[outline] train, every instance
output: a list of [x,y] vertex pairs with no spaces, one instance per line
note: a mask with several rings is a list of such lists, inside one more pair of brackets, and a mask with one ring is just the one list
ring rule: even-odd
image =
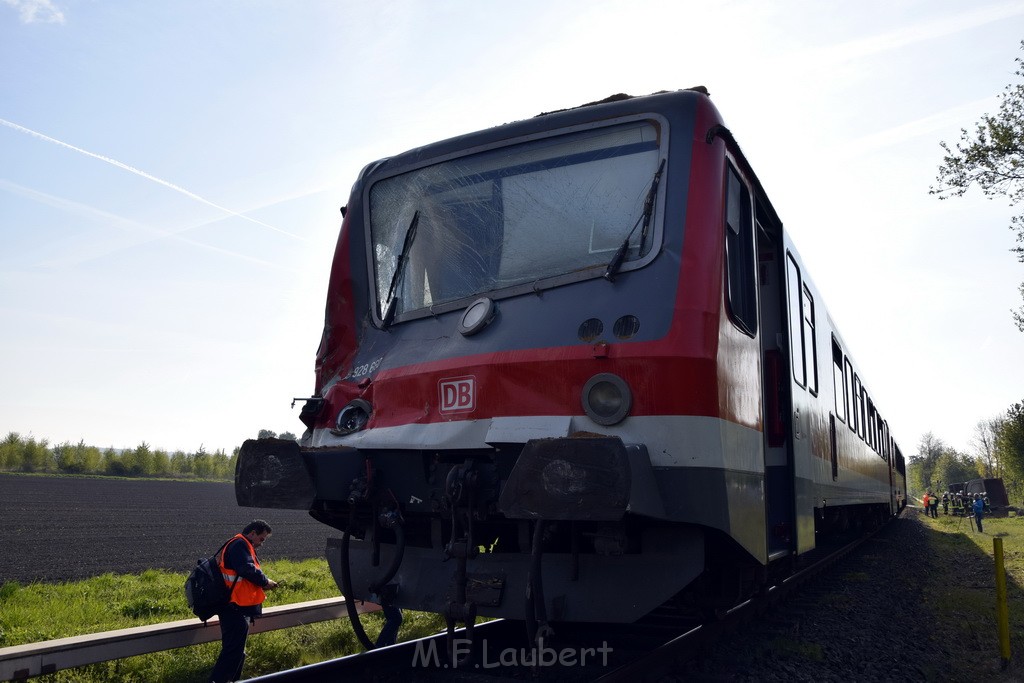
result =
[[559,622],[631,623],[665,606],[684,605],[711,614],[763,589],[774,576],[792,570],[831,533],[882,525],[906,506],[906,467],[899,445],[767,194],[704,86],[640,96],[620,95],[436,142],[367,164],[355,181],[343,213],[329,280],[323,334],[316,354],[314,392],[301,398],[301,440],[246,440],[236,462],[235,493],[240,506],[307,510],[313,518],[341,532],[325,548],[332,575],[347,598],[442,614],[450,628],[487,616],[523,620],[533,635]]

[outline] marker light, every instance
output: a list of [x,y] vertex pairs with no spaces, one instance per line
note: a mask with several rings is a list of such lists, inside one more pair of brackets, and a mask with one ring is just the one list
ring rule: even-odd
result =
[[487,297],[482,297],[473,302],[464,312],[459,324],[459,332],[465,336],[470,336],[477,333],[489,324],[493,318],[496,310],[495,302]]
[[586,414],[596,423],[607,426],[619,423],[628,415],[631,405],[631,392],[626,382],[616,375],[608,373],[601,373],[590,378],[584,386],[581,398],[582,406]]

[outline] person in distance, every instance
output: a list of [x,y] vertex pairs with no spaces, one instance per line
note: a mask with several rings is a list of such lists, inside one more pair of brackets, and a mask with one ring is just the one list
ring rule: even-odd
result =
[[975,493],[974,496],[973,506],[973,511],[976,521],[976,527],[978,532],[982,532],[982,520],[985,508],[984,500],[980,493]]
[[218,558],[219,568],[231,593],[229,602],[217,611],[222,635],[222,648],[210,676],[210,683],[223,683],[240,680],[245,658],[245,645],[252,620],[261,614],[266,591],[277,587],[278,583],[268,578],[261,570],[256,551],[271,535],[271,527],[265,520],[255,519],[229,541]]

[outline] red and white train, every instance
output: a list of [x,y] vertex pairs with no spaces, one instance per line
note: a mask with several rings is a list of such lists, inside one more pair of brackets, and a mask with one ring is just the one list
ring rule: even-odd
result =
[[304,400],[302,444],[249,440],[240,453],[235,488],[240,505],[308,509],[313,517],[346,533],[326,549],[333,573],[347,596],[446,614],[451,624],[481,615],[525,620],[629,622],[674,599],[716,606],[756,590],[776,568],[814,549],[821,532],[853,525],[881,523],[904,507],[906,486],[903,456],[770,200],[703,87],[642,97],[620,96],[427,145],[367,165],[352,188],[334,258],[313,396]]

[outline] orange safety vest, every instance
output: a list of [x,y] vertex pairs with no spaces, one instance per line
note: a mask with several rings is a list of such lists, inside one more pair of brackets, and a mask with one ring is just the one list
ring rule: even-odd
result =
[[238,576],[237,572],[225,566],[224,557],[228,546],[236,540],[241,539],[246,545],[256,568],[260,570],[260,565],[254,548],[247,538],[241,534],[236,534],[222,549],[218,563],[227,589],[231,591],[230,602],[242,606],[252,606],[262,604],[266,598],[263,588],[244,578]]

